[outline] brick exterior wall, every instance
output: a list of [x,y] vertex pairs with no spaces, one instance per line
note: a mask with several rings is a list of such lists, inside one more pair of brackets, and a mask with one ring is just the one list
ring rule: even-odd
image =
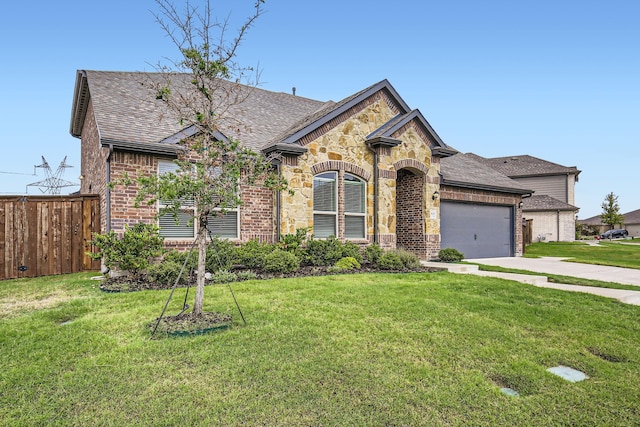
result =
[[523,242],[522,209],[518,206],[522,199],[520,195],[479,190],[455,187],[443,185],[440,190],[440,199],[444,200],[496,205],[511,206],[515,206],[514,231],[514,252],[516,256],[522,256],[523,252]]
[[533,242],[544,241],[548,242],[553,241],[575,241],[575,213],[572,211],[539,211],[541,212],[528,211],[523,215],[528,219],[532,219],[532,238]]

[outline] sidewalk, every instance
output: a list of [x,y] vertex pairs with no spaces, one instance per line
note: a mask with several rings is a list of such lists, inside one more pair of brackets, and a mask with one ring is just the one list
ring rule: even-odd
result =
[[601,288],[586,286],[552,283],[548,282],[547,277],[542,275],[531,275],[485,271],[480,271],[477,265],[463,264],[453,264],[437,262],[422,262],[426,266],[445,269],[453,273],[495,277],[522,282],[536,286],[575,292],[583,292],[615,299],[627,304],[640,306],[640,270],[627,269],[615,267],[606,267],[566,262],[562,262],[562,258],[529,258],[514,257],[510,258],[495,258],[469,259],[464,261],[481,264],[560,275],[578,277],[611,282],[622,283],[639,286],[638,291]]

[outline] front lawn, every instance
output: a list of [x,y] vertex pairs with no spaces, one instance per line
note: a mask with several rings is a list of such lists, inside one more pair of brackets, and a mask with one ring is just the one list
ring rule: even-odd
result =
[[640,245],[619,243],[601,242],[596,246],[581,242],[550,242],[546,243],[534,243],[526,247],[526,257],[538,257],[542,256],[557,257],[569,257],[574,262],[622,267],[640,269]]
[[[158,316],[170,292],[103,293],[87,274],[0,281],[0,425],[270,425],[338,426],[427,425],[639,425],[640,377],[640,308],[591,295],[538,288],[508,280],[443,273],[341,275],[243,282],[231,285],[247,320],[246,327],[240,319],[227,286],[207,286],[204,310],[228,312],[234,316],[235,326],[222,332],[191,337],[151,339],[145,325]],[[584,371],[591,378],[574,384],[545,371],[560,364]],[[168,310],[173,314],[181,309],[184,289],[176,291]],[[502,394],[500,387],[509,387],[521,393],[518,398]]]

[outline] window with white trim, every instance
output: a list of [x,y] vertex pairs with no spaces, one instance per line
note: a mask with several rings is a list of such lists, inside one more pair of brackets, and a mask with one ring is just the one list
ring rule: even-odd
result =
[[[173,239],[193,239],[196,235],[197,221],[192,219],[195,215],[195,208],[193,200],[184,200],[181,205],[181,210],[175,218],[173,214],[168,213],[160,216],[159,219],[160,235],[166,238]],[[223,214],[208,216],[208,221],[207,228],[211,234],[222,238],[237,239],[239,236],[239,213],[237,208],[229,210]],[[165,160],[159,160],[158,165],[158,175],[171,172],[178,173],[180,169],[176,162]],[[158,210],[165,205],[161,199],[158,203]]]
[[337,172],[327,172],[314,176],[313,187],[314,211],[313,217],[314,222],[313,233],[316,237],[323,238],[331,236],[337,236]]
[[366,231],[365,221],[366,211],[366,185],[364,181],[354,175],[349,174],[345,174],[344,179],[344,195],[345,205],[344,209],[345,221],[345,238],[350,239],[364,239]]
[[[366,239],[366,182],[355,175],[346,173],[341,181],[337,172],[332,171],[315,175],[313,181],[313,200],[314,204],[313,219],[313,233],[316,237],[323,238],[331,236],[339,237],[337,227],[339,217],[344,217],[344,239]],[[343,190],[344,204],[343,211],[339,211],[338,194],[339,189]]]

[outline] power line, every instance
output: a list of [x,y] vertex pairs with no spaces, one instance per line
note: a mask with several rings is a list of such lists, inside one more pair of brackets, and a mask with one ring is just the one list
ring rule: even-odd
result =
[[31,174],[24,173],[12,172],[4,171],[0,171],[0,174],[6,174],[21,175],[32,176],[36,176],[36,174],[35,173]]

